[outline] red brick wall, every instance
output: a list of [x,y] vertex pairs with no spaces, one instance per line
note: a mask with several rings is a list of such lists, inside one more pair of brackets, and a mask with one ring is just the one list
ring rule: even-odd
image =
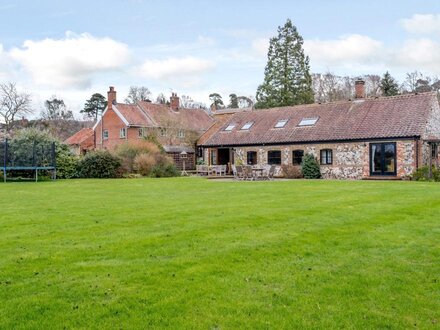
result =
[[[124,123],[113,110],[108,110],[104,115],[101,121],[97,126],[95,130],[96,134],[96,148],[99,149],[103,148],[106,149],[114,149],[117,145],[122,143],[126,141],[126,139],[122,139],[118,136],[120,136],[120,129],[126,127]],[[101,127],[104,130],[108,129],[109,135],[108,139],[102,140],[102,146],[101,143]],[[131,135],[134,133],[130,133],[130,137]]]

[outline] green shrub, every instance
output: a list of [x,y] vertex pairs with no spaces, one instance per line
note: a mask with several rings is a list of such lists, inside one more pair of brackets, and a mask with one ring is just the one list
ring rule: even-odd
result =
[[303,178],[303,175],[299,166],[295,166],[291,164],[287,165],[283,165],[281,166],[283,173],[284,177],[287,178],[292,179],[296,179]]
[[121,160],[107,151],[95,151],[89,153],[84,156],[79,163],[79,176],[83,178],[112,178],[121,177]]
[[411,178],[416,181],[434,181],[439,182],[440,180],[440,170],[434,166],[432,166],[432,176],[433,177],[429,178],[429,166],[424,166],[419,168],[412,174]]
[[180,172],[179,172],[174,164],[156,164],[152,169],[150,173],[150,177],[157,177],[155,178],[164,177],[173,177],[180,176]]
[[316,179],[321,178],[320,165],[312,154],[306,154],[303,158],[303,160],[301,166],[301,170],[304,177],[304,178],[309,179]]
[[71,152],[68,146],[63,144],[59,144],[57,148],[56,155],[56,159],[57,173],[56,171],[57,178],[64,179],[76,178],[79,176],[78,172],[79,158]]

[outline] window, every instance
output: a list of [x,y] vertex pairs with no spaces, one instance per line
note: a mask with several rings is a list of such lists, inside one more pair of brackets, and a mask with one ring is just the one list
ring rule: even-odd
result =
[[144,136],[144,129],[143,128],[139,128],[138,132],[138,136],[139,138],[143,138]]
[[183,138],[185,137],[185,130],[181,129],[180,128],[178,135],[178,137],[182,139]]
[[164,128],[160,128],[160,135],[163,137],[165,137],[167,132],[166,133],[166,129]]
[[268,151],[268,164],[272,165],[272,164],[276,165],[280,165],[281,163],[281,151],[277,150],[270,150],[272,151]]
[[126,128],[121,128],[120,131],[120,138],[126,138]]
[[226,131],[230,131],[236,126],[234,124],[230,124],[223,130]]
[[370,145],[370,175],[396,175],[396,143],[375,143]]
[[254,123],[255,122],[248,122],[240,129],[243,130],[249,130],[252,126]]
[[211,149],[210,154],[210,165],[217,165],[217,150],[215,149]]
[[250,165],[256,165],[257,163],[257,152],[255,151],[248,151],[247,154],[247,164]]
[[302,150],[294,150],[292,153],[292,161],[293,165],[301,165],[304,154],[304,151]]
[[331,165],[332,163],[332,150],[330,149],[322,149],[320,152],[320,163],[323,165]]
[[274,127],[277,128],[282,128],[287,124],[288,120],[279,120],[275,125]]
[[313,118],[303,118],[298,125],[299,126],[311,126],[315,125],[319,118],[320,117],[317,117]]
[[108,130],[104,130],[103,133],[103,139],[108,139],[109,135],[109,134]]

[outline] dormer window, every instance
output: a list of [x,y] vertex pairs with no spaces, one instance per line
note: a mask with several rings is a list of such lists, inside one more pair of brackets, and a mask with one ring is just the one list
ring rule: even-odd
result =
[[252,126],[254,123],[255,122],[247,122],[246,125],[245,123],[241,129],[242,130],[249,130]]
[[223,130],[226,131],[232,131],[232,129],[236,126],[234,124],[230,124]]
[[299,126],[311,126],[315,125],[319,118],[320,117],[316,117],[312,118],[303,118],[298,125]]
[[275,125],[274,127],[277,128],[282,128],[286,126],[284,125],[286,125],[288,121],[287,119],[282,119],[284,120],[279,120]]

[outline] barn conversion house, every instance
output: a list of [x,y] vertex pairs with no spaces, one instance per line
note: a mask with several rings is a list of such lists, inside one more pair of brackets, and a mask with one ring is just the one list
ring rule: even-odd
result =
[[308,153],[314,155],[321,164],[321,171],[324,178],[358,179],[373,178],[405,178],[422,165],[438,161],[438,143],[440,139],[440,111],[437,93],[410,94],[390,97],[364,98],[364,81],[358,80],[356,84],[356,98],[352,100],[320,104],[303,105],[239,112],[224,116],[201,137],[198,144],[206,164],[232,164],[240,162],[250,164],[276,164],[281,175],[281,164],[300,166],[303,156]]

